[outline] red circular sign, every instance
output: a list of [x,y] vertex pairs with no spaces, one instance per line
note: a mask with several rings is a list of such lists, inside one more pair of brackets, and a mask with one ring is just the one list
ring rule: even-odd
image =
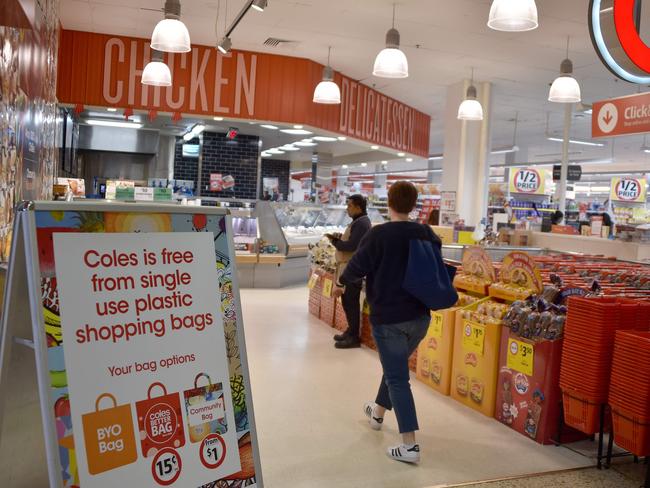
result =
[[202,441],[200,448],[200,460],[205,467],[209,469],[216,469],[225,461],[227,449],[225,442],[219,434],[210,434]]
[[535,193],[541,188],[541,175],[537,170],[531,169],[519,169],[514,176],[514,186],[516,191],[520,193]]
[[173,408],[168,403],[158,403],[151,407],[147,412],[144,418],[144,425],[147,436],[153,442],[157,444],[163,444],[169,441],[176,433],[178,422],[177,414]]
[[641,183],[638,179],[628,178],[622,178],[617,184],[615,188],[617,199],[624,201],[636,201],[641,195]]
[[157,453],[153,459],[152,464],[152,476],[157,483],[163,486],[168,486],[176,482],[180,476],[182,469],[182,463],[181,458],[177,451],[171,448],[164,448]]

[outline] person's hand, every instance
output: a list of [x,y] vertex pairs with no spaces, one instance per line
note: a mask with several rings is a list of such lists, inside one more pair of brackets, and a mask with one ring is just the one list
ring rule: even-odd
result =
[[334,240],[335,237],[331,234],[327,233],[323,235],[330,240]]
[[344,287],[341,287],[335,286],[333,290],[332,294],[334,298],[340,298],[344,293]]

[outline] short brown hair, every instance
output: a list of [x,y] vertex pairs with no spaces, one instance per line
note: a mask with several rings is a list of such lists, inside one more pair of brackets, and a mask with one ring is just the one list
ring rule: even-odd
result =
[[418,190],[412,183],[405,181],[398,181],[389,188],[388,195],[388,206],[396,212],[403,214],[408,214],[416,207],[418,195]]

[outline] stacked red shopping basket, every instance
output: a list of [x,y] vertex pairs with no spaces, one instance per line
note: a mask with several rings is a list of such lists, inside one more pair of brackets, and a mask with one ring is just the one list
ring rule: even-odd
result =
[[650,303],[616,298],[592,298],[572,297],[569,301],[569,307],[565,332],[560,379],[560,386],[563,393],[564,415],[565,421],[569,426],[588,434],[593,434],[599,431],[600,408],[607,403],[615,335],[617,330],[629,329],[648,330],[648,321],[650,317]]
[[616,335],[612,367],[609,401],[612,411],[615,444],[638,456],[650,456],[650,332],[618,331]]

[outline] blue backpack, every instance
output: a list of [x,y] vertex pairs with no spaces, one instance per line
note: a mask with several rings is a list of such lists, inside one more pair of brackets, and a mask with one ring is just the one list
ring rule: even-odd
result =
[[449,308],[455,305],[458,300],[458,295],[452,283],[457,269],[444,263],[440,249],[428,240],[412,239],[410,243],[408,264],[403,281],[402,288],[417,299],[431,310],[435,311]]

